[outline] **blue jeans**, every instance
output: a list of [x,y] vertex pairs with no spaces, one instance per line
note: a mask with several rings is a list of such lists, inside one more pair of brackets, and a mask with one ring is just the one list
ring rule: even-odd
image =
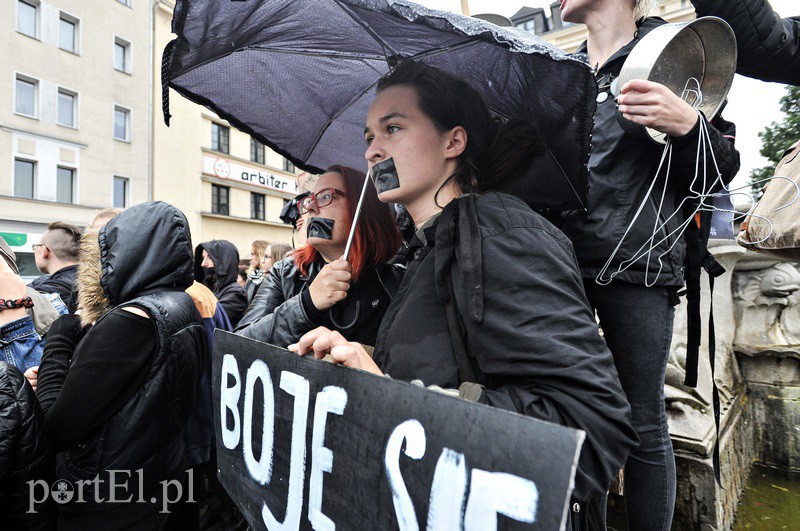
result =
[[674,288],[652,288],[619,282],[604,286],[597,285],[593,280],[585,279],[585,287],[590,304],[596,310],[605,339],[614,359],[622,387],[626,394],[632,409],[632,424],[640,439],[640,446],[632,452],[625,465],[624,496],[630,530],[667,531],[671,528],[675,500],[676,482],[675,462],[664,403],[664,381],[673,328],[675,293]]

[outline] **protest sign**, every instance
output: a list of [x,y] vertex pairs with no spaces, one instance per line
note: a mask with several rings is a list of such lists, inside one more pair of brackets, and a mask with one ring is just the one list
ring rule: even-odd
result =
[[403,382],[299,356],[283,349],[217,330],[215,334],[212,375],[218,467],[221,482],[255,529],[469,529],[563,529],[583,433],[506,411],[472,403]]

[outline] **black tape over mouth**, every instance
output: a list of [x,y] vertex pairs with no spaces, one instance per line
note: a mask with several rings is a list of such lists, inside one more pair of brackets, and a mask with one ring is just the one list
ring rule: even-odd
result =
[[307,228],[307,237],[311,238],[312,237],[329,240],[333,240],[332,239],[335,220],[326,218],[311,218]]
[[379,195],[384,192],[400,188],[400,183],[396,168],[392,158],[387,159],[375,164],[372,168],[371,172],[378,196]]

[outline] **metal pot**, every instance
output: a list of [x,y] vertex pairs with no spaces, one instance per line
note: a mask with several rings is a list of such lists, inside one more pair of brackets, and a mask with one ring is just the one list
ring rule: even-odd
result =
[[[737,50],[736,41],[732,28],[723,20],[716,17],[703,17],[689,22],[662,25],[645,35],[629,54],[615,83],[613,90],[616,97],[624,84],[633,79],[644,79],[662,84],[700,110],[711,121],[723,104],[732,84],[737,64]],[[628,121],[619,114],[619,121],[626,131],[648,137],[661,144],[666,143],[666,134]],[[697,106],[698,94],[698,82],[703,100]]]

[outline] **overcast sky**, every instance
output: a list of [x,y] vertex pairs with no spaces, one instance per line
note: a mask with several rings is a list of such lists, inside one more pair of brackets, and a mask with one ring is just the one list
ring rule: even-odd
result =
[[[769,162],[758,155],[761,144],[758,133],[771,123],[781,119],[779,100],[785,93],[784,85],[762,82],[737,75],[729,96],[729,103],[722,116],[737,124],[737,147],[741,154],[742,168],[734,181],[734,186],[743,186],[747,182],[751,169],[765,165]],[[524,6],[549,8],[552,0],[469,0],[469,7],[471,14],[494,13],[510,17]],[[771,0],[772,7],[784,17],[800,15],[800,3],[796,0]],[[461,13],[461,0],[415,0],[419,3],[429,7]],[[797,139],[787,139],[787,143]]]

